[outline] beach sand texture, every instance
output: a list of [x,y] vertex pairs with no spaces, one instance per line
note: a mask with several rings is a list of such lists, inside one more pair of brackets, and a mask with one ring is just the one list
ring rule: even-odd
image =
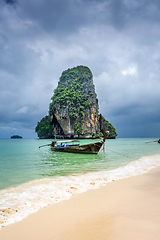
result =
[[49,206],[40,210],[36,213],[30,215],[21,221],[4,227],[0,230],[0,239],[3,240],[55,240],[107,240],[136,240],[134,239],[148,240],[152,239],[156,240],[160,240],[160,166],[142,175],[116,181],[109,183],[104,187],[94,190],[88,190],[87,192],[76,195],[67,200]]

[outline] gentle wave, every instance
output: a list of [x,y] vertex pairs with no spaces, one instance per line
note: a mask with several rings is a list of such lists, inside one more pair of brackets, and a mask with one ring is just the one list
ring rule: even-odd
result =
[[123,167],[120,167],[114,170],[108,171],[104,171],[88,173],[82,175],[78,175],[67,177],[60,177],[56,179],[44,179],[32,181],[28,183],[23,184],[18,187],[2,190],[0,192],[0,228],[2,227],[21,220],[25,218],[29,215],[48,205],[69,199],[73,195],[87,191],[89,189],[95,189],[105,185],[109,182],[138,175],[141,175],[155,167],[160,165],[160,155],[152,156],[144,157]]

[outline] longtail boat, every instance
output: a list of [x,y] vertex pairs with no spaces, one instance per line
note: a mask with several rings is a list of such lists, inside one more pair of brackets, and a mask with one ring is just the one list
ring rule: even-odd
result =
[[78,140],[70,140],[56,141],[52,141],[51,145],[50,143],[51,149],[51,150],[61,152],[76,153],[93,154],[98,154],[99,151],[104,144],[107,137],[108,133],[106,132],[104,137],[103,140],[98,141],[93,143],[88,144],[80,145]]

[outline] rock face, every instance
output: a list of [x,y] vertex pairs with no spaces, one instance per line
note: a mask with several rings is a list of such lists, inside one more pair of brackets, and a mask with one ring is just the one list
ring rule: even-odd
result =
[[67,70],[63,72],[58,83],[58,87],[55,89],[50,106],[49,111],[54,129],[56,135],[62,135],[66,138],[94,138],[98,137],[100,130],[98,111],[99,109],[97,96],[95,92],[95,88],[93,82],[93,76],[89,68],[84,66],[79,66]]
[[104,133],[102,134],[104,135],[106,131],[109,131],[108,137],[107,138],[111,139],[115,139],[115,138],[117,135],[115,128],[113,127],[111,123],[110,123],[100,114],[99,118],[100,128],[100,132]]
[[[99,116],[99,108],[97,96],[95,92],[95,88],[93,82],[93,77],[92,73],[88,67],[82,66],[78,66],[71,69],[69,69],[63,72],[59,80],[58,85],[54,92],[49,108],[49,112],[51,123],[54,127],[54,135],[58,135],[58,137],[71,138],[97,138],[101,135],[104,135],[106,131],[110,131],[109,132],[108,138],[114,139],[117,135],[116,131],[112,124],[107,121],[101,114]],[[50,136],[52,131],[53,134],[53,130],[50,131],[50,127],[48,122],[42,121],[47,118],[48,120],[48,116],[47,116],[39,122],[35,130],[38,134],[38,136],[44,137],[44,132],[45,128]]]

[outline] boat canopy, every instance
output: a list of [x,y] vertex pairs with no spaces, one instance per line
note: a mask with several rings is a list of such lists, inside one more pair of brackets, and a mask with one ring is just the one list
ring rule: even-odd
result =
[[64,140],[62,141],[57,141],[57,143],[64,143],[77,142],[81,142],[78,140]]

